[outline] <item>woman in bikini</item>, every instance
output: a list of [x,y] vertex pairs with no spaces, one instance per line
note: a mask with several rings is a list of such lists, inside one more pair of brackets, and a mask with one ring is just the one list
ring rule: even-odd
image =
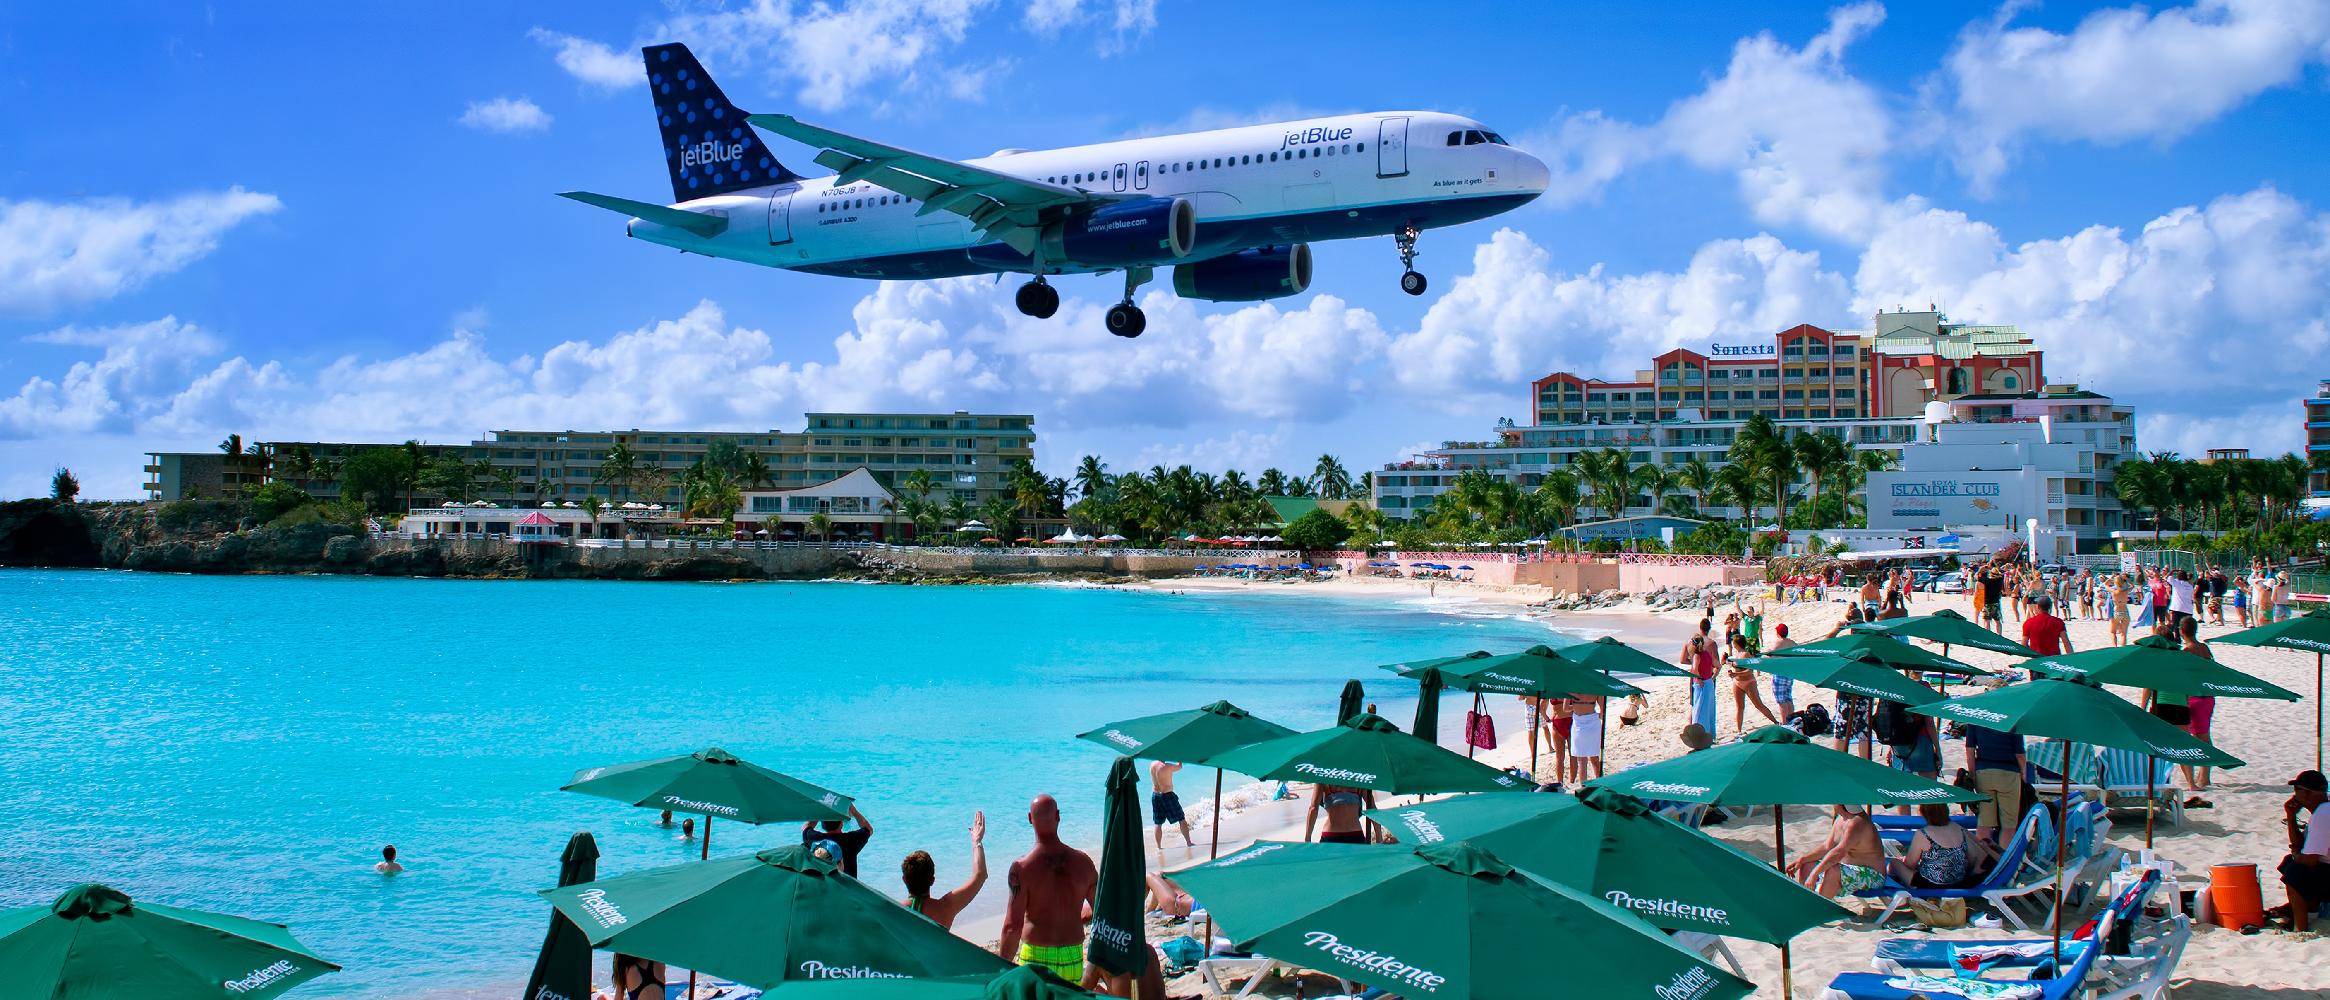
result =
[[1569,700],[1558,698],[1539,699],[1539,708],[1543,715],[1543,730],[1548,752],[1555,764],[1557,781],[1564,770],[1573,731],[1572,716]]
[[1769,721],[1777,724],[1780,720],[1766,704],[1756,682],[1757,676],[1753,669],[1740,662],[1754,657],[1744,634],[1734,634],[1724,656],[1735,704],[1734,730],[1744,732],[1744,713],[1746,705],[1752,700],[1757,710]]
[[666,969],[663,963],[635,956],[617,953],[613,958],[612,975],[614,987],[623,1000],[665,1000]]
[[[2198,695],[2186,698],[2186,719],[2184,727],[2188,733],[2205,742],[2210,741],[2214,710],[2216,703],[2216,696]],[[2213,805],[2200,794],[2211,786],[2211,767],[2180,765],[2188,787],[2195,793],[2184,802],[2185,808],[2209,808]],[[2213,660],[2213,650],[2197,636],[2197,620],[2187,617],[2179,621],[2179,633],[2183,651]]]
[[1325,814],[1324,830],[1318,830],[1317,841],[1323,843],[1365,844],[1372,842],[1361,815],[1364,810],[1375,808],[1372,791],[1323,784],[1315,786],[1305,822],[1305,841],[1311,839],[1321,813]]

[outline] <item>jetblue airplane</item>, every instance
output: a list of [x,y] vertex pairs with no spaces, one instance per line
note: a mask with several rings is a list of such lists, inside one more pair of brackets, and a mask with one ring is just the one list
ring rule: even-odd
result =
[[[665,206],[582,191],[561,196],[631,216],[626,235],[689,252],[811,273],[879,279],[915,279],[1012,272],[1031,276],[1015,296],[1021,313],[1047,319],[1060,305],[1049,275],[1123,272],[1125,298],[1106,313],[1110,333],[1135,338],[1146,326],[1133,292],[1169,265],[1178,295],[1211,301],[1259,301],[1302,293],[1312,281],[1309,241],[1392,236],[1402,264],[1401,289],[1420,296],[1427,281],[1413,266],[1419,232],[1483,219],[1520,207],[1545,191],[1548,168],[1476,121],[1429,111],[1378,112],[1044,150],[1005,149],[981,159],[951,160],[866,140],[775,114],[745,114],[730,103],[683,44],[663,44],[642,50],[675,198]],[[827,178],[803,178],[776,160],[754,127],[819,149],[813,161],[838,172]]]

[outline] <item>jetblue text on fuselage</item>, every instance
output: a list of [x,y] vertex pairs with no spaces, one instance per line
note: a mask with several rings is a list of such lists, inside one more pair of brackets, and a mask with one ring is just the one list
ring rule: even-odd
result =
[[1285,132],[1280,149],[1284,149],[1298,145],[1345,141],[1354,137],[1354,130],[1350,127],[1333,128],[1323,127],[1315,127],[1306,129]]
[[681,153],[681,164],[686,167],[716,163],[731,163],[743,159],[745,146],[741,143],[726,144],[710,141],[683,146]]

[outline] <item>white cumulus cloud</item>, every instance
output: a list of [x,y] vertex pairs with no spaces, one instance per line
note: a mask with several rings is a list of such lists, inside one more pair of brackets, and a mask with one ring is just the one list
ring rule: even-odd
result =
[[553,59],[560,68],[581,82],[596,89],[611,91],[645,84],[644,66],[635,52],[619,52],[603,43],[538,27],[529,31],[529,37],[553,50]]
[[2010,24],[2020,5],[2007,4],[1996,18],[1969,26],[1947,56],[1945,76],[1952,105],[1945,122],[1960,168],[1980,187],[1992,183],[2008,167],[2018,146],[2032,138],[2113,143],[2145,138],[2172,139],[2210,121],[2268,89],[2301,81],[2307,68],[2330,62],[2330,5],[2316,0],[2201,0],[2190,5],[2155,11],[2141,7],[2113,8],[2089,14],[2069,34]]
[[547,130],[553,117],[525,96],[515,98],[499,97],[488,100],[471,102],[458,120],[459,124],[484,131],[505,133]]
[[122,198],[96,198],[66,202],[0,199],[0,312],[38,314],[63,306],[106,299],[183,268],[216,249],[220,235],[247,219],[281,209],[277,197],[236,187],[225,191],[194,194],[164,200],[138,201]]

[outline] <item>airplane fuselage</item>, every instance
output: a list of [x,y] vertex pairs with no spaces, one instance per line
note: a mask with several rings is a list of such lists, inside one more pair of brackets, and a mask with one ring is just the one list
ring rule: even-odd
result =
[[[1543,193],[1547,168],[1474,121],[1445,113],[1400,111],[1357,114],[1045,150],[1007,151],[965,163],[996,172],[1114,197],[1184,198],[1196,212],[1196,239],[1187,255],[1159,265],[1194,262],[1253,247],[1384,235],[1474,222],[1518,207]],[[880,279],[929,278],[1033,270],[1030,259],[1000,244],[960,215],[936,210],[870,182],[838,184],[827,176],[681,202],[676,208],[725,216],[729,225],[711,238],[635,218],[630,235],[696,253],[805,272]],[[1049,258],[1042,267],[1049,274],[1114,270],[1118,267]]]

